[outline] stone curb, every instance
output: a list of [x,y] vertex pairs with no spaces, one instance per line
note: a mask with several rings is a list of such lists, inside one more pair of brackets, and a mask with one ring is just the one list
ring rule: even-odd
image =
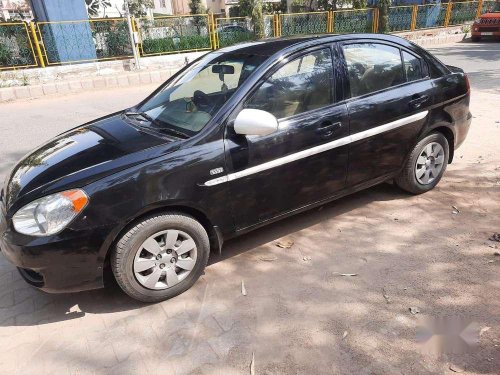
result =
[[159,83],[164,82],[176,72],[176,69],[166,69],[161,71],[137,72],[119,75],[101,76],[94,78],[83,78],[79,80],[63,81],[59,81],[52,83],[48,83],[24,86],[20,86],[0,88],[0,103],[5,102],[11,102],[16,100],[29,99],[34,99],[46,96],[59,94],[62,95],[70,93],[75,93],[100,89],[122,87],[130,87],[144,84]]
[[426,47],[439,45],[459,42],[463,40],[464,40],[464,35],[465,34],[461,33],[459,34],[447,35],[443,36],[424,38],[419,39],[411,40],[410,41],[422,47]]

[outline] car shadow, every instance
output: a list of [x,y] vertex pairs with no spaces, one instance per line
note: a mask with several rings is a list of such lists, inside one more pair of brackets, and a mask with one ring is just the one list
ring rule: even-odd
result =
[[[26,284],[15,268],[4,259],[0,259],[0,327],[15,326],[29,326],[45,324],[82,318],[87,314],[105,314],[144,308],[149,305],[134,300],[127,296],[116,283],[110,271],[105,273],[105,288],[96,290],[75,293],[59,294],[49,294],[38,290]],[[408,195],[390,184],[383,184],[351,195],[324,205],[279,221],[261,228],[229,241],[224,244],[221,254],[216,253],[211,255],[209,260],[208,269],[217,263],[236,256],[283,237],[294,233],[345,213],[372,202],[399,199],[405,199]]]

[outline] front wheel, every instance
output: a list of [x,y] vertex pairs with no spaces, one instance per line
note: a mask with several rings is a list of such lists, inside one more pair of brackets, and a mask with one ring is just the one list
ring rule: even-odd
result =
[[405,191],[415,194],[420,194],[428,191],[432,189],[438,184],[446,169],[449,158],[449,145],[445,136],[440,133],[433,133],[420,140],[411,152],[407,161],[399,175],[395,180],[396,184]]
[[179,213],[163,213],[146,218],[132,227],[121,237],[111,255],[111,265],[114,276],[121,288],[131,297],[142,302],[156,302],[171,298],[183,292],[192,286],[203,272],[208,260],[209,252],[209,239],[206,231],[200,223],[190,216]]

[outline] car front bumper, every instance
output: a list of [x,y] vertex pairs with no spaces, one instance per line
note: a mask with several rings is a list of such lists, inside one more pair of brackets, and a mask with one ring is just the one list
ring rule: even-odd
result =
[[478,25],[474,25],[471,29],[471,33],[472,37],[500,37],[500,23],[498,26],[488,25],[489,26]]
[[100,254],[112,229],[108,226],[80,231],[75,231],[67,229],[57,235],[44,237],[32,237],[22,235],[8,228],[5,217],[0,221],[0,249],[5,258],[19,269],[21,276],[30,284],[44,291],[53,293],[82,291],[103,287],[103,272],[104,260]]

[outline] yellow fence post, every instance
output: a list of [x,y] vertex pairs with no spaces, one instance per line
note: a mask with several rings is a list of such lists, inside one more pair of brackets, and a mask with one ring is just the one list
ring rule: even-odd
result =
[[214,14],[212,12],[212,24],[214,39],[214,41],[216,48],[220,48],[220,40],[218,30],[218,20],[216,19]]
[[281,35],[281,14],[276,14],[275,22],[274,35],[276,37],[280,37]]
[[417,15],[418,9],[417,5],[413,5],[412,14],[411,22],[410,31],[414,31],[416,28]]
[[483,4],[483,0],[479,0],[476,14],[476,18],[479,18],[481,15]]
[[143,51],[142,44],[142,38],[139,34],[139,31],[138,22],[134,16],[131,16],[131,20],[132,30],[134,34],[134,38],[135,40],[135,36],[137,36],[137,43],[135,43],[136,41],[134,40],[134,46],[137,50],[139,56],[142,56]]
[[30,22],[30,28],[33,39],[33,41],[35,45],[36,50],[39,61],[40,66],[43,68],[45,67],[45,63],[43,57],[40,46],[40,44],[36,31],[34,24],[36,24],[34,22]]
[[376,8],[371,8],[373,9],[372,20],[372,31],[373,33],[377,33],[378,32],[379,14],[379,9],[375,7]]
[[333,23],[334,15],[333,11],[328,11],[327,16],[327,33],[333,33]]
[[448,27],[451,15],[453,3],[451,1],[449,2],[448,3],[445,17],[444,26],[444,27]]

